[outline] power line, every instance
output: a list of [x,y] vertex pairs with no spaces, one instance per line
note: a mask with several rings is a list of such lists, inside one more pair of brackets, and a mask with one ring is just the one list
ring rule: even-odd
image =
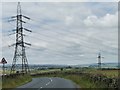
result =
[[[63,35],[67,35],[68,33],[70,33],[70,35],[72,38],[73,36],[77,38],[80,38],[81,39],[81,37],[80,36],[84,37],[84,38],[90,38],[99,42],[102,42],[103,40],[102,39],[94,38],[94,37],[90,37],[83,34],[80,34],[80,33],[79,34],[75,32],[73,32],[69,30],[66,31],[65,29],[63,33],[55,30],[54,32],[58,33]],[[93,42],[93,41],[92,42],[88,42],[92,44],[94,43],[94,44],[97,44],[96,42]],[[54,28],[61,28],[62,27],[54,26]],[[110,47],[111,48],[111,46],[108,46],[108,45],[104,45],[105,47]],[[35,25],[41,28],[41,26],[38,25]],[[46,24],[48,26],[51,27],[48,24]],[[43,28],[45,31],[46,29]],[[99,45],[102,46],[103,44]],[[34,21],[37,21],[33,19]],[[60,30],[60,31],[63,31],[63,30]],[[100,43],[99,43],[98,46]],[[64,29],[64,28],[63,28]],[[37,33],[38,33],[38,32]],[[66,32],[66,33],[65,32]],[[82,38],[83,39],[83,38]],[[84,39],[85,40],[85,39]],[[85,41],[84,42],[85,42]],[[92,48],[92,47],[91,47]]]
[[[49,40],[44,39],[37,37],[38,38],[34,37],[35,36],[37,35],[34,35],[33,37],[32,35],[32,40],[34,38],[42,41],[49,42],[51,43],[51,41]],[[51,36],[46,35],[41,33],[36,33],[36,34],[41,35],[45,37],[49,37],[50,40]],[[85,45],[81,45],[90,49],[93,49],[97,50],[97,48],[95,48]],[[60,42],[60,43],[55,42],[55,44],[59,44],[61,47],[61,45],[64,46],[64,44],[63,43],[65,42]],[[66,41],[67,43],[67,41],[63,39],[59,39],[57,38],[59,40]],[[55,38],[54,38],[52,37],[52,39],[57,39]],[[52,41],[52,43],[54,44],[54,41]],[[26,36],[28,36],[27,34]],[[31,36],[30,35],[30,37],[31,37]],[[69,46],[69,43],[68,44]],[[66,46],[66,45],[65,44],[65,46]]]

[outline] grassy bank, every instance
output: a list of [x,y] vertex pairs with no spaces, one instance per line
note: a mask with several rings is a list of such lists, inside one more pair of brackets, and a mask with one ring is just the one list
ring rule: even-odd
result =
[[[120,69],[119,71],[117,70],[100,70],[93,68],[81,68],[79,69],[64,69],[62,72],[81,72],[93,74],[93,75],[98,74],[103,75],[109,78],[118,78],[118,73],[119,75]],[[34,73],[38,74],[36,73],[41,73],[54,72],[60,72],[62,71],[59,69],[50,69],[46,70],[34,70],[30,73],[36,74]]]
[[[60,77],[67,79],[69,79],[76,83],[80,88],[98,88],[98,85],[90,81],[90,80],[83,76],[75,75],[61,75]],[[99,85],[99,87],[100,87],[100,86]],[[102,87],[102,86],[101,85],[101,87]]]
[[[110,78],[117,78],[120,71],[120,70],[100,70],[94,69],[90,68],[92,69],[83,69],[83,72],[93,74],[93,75],[96,74],[100,74]],[[79,69],[79,71],[80,71],[80,70]]]
[[14,88],[24,84],[32,80],[31,76],[29,75],[23,75],[25,76],[20,75],[19,76],[11,77],[3,78],[2,81],[2,88]]
[[99,87],[92,82],[86,78],[82,76],[74,75],[68,75],[64,76],[66,75],[62,76],[62,78],[70,79],[71,80],[77,84],[78,85],[80,86],[78,87],[85,88],[95,88]]

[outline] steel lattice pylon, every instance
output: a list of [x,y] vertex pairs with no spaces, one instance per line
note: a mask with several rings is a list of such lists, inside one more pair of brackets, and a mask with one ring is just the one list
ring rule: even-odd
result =
[[101,59],[105,57],[100,56],[102,55],[101,54],[100,52],[97,58],[98,58],[98,69],[101,69]]
[[22,72],[20,73],[28,73],[29,71],[29,67],[25,51],[25,44],[30,45],[29,43],[24,42],[24,36],[23,31],[25,30],[31,32],[31,31],[25,28],[23,28],[23,23],[27,23],[24,21],[23,22],[23,18],[30,19],[30,18],[23,15],[22,15],[21,11],[21,7],[20,2],[18,2],[17,9],[17,16],[15,16],[11,17],[16,19],[16,24],[17,22],[16,27],[16,31],[15,29],[16,33],[16,43],[14,44],[15,46],[15,51],[13,59],[13,61],[10,73],[11,74],[17,73],[14,71],[16,71],[17,63],[17,61],[22,61],[22,63],[20,67],[21,67],[20,71]]

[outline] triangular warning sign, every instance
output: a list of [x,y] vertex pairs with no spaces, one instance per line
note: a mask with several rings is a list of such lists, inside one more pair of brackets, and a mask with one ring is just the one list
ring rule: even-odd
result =
[[8,62],[4,59],[6,58],[2,58],[1,63],[4,64]]

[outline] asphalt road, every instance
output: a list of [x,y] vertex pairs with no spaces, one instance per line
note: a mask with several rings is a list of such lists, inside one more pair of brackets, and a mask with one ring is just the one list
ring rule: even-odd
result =
[[57,77],[49,77],[51,78],[47,77],[43,77],[45,78],[33,78],[32,81],[26,84],[19,87],[17,87],[22,89],[25,88],[30,88],[28,89],[33,88],[35,90],[44,90],[42,89],[47,90],[45,89],[50,90],[58,90],[59,89],[64,90],[68,90],[66,89],[71,90],[76,90],[77,86],[76,84],[69,80]]

